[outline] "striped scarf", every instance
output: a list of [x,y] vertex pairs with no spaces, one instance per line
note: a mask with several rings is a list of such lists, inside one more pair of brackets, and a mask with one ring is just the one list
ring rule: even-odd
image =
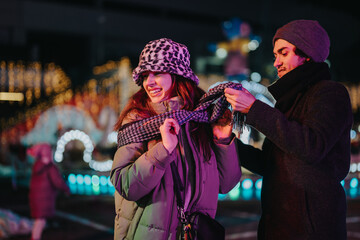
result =
[[[193,111],[185,110],[170,111],[148,118],[126,124],[119,129],[118,134],[118,148],[131,143],[137,143],[156,138],[160,136],[160,127],[167,118],[172,118],[177,120],[180,126],[189,121],[193,121],[207,123],[213,123],[221,117],[230,104],[226,100],[224,93],[224,88],[231,88],[239,90],[242,89],[242,84],[231,82],[226,82],[228,83],[221,84],[211,89],[205,94],[201,98],[198,104]],[[238,124],[242,125],[242,119]]]

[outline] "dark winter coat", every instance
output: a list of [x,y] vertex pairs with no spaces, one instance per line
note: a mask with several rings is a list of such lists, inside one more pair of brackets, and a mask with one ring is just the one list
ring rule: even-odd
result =
[[37,160],[34,164],[32,171],[29,196],[30,204],[31,216],[34,218],[45,218],[52,217],[55,212],[55,203],[57,194],[59,190],[69,193],[70,192],[69,188],[66,184],[59,170],[53,162],[48,164],[44,164],[41,160]]
[[264,177],[261,194],[262,214],[258,230],[258,238],[279,240],[294,239],[310,239],[317,240],[346,239],[346,198],[341,182],[347,175],[350,163],[350,134],[353,118],[349,96],[346,89],[343,85],[330,80],[330,73],[326,63],[307,63],[289,72],[272,85],[269,90],[277,101],[274,109],[256,99],[247,116],[247,123],[263,133],[266,137],[261,150],[243,144],[239,141],[239,154],[242,166]]

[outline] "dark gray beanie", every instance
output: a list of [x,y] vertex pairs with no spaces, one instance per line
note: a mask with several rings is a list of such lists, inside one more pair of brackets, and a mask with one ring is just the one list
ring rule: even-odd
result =
[[308,56],[315,62],[324,62],[329,55],[330,41],[329,37],[327,33],[324,28],[322,28],[318,21],[312,20],[295,20],[286,24],[277,30],[273,39],[273,46],[277,39],[283,39],[294,45]]

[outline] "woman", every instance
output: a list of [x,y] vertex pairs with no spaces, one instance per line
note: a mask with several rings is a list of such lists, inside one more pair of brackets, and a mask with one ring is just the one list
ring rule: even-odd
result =
[[[144,141],[127,141],[125,145],[121,144],[115,154],[112,169],[110,174],[112,182],[116,189],[115,198],[116,217],[115,222],[115,239],[180,239],[181,228],[174,189],[174,181],[170,166],[171,161],[175,163],[182,182],[184,186],[184,209],[187,214],[197,211],[214,218],[216,213],[218,193],[225,193],[231,190],[239,181],[241,172],[234,143],[234,137],[229,127],[214,126],[212,132],[210,124],[189,121],[181,125],[173,118],[166,118],[160,128],[160,136]],[[147,43],[141,54],[138,65],[133,72],[133,80],[142,87],[130,100],[126,108],[122,111],[115,128],[122,129],[141,120],[153,119],[168,111],[180,110],[189,112],[195,108],[204,92],[198,86],[199,80],[190,67],[190,56],[186,46],[164,38]],[[137,138],[131,135],[131,130],[128,138]],[[124,134],[120,132],[118,136],[123,138]]]
[[63,191],[68,194],[70,194],[69,188],[66,184],[59,170],[53,162],[51,145],[44,143],[35,145],[27,150],[28,154],[36,158],[32,171],[29,196],[30,204],[31,216],[35,219],[32,231],[32,240],[37,240],[41,239],[42,232],[46,224],[46,219],[54,216],[56,198],[58,191]]

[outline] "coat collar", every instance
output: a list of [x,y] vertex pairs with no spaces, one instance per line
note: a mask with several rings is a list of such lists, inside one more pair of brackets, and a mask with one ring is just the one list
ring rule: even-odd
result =
[[155,103],[149,102],[149,104],[157,114],[161,114],[165,112],[175,110],[179,110],[183,107],[183,103],[182,99],[178,96],[176,96],[169,99],[159,103]]
[[294,69],[288,73],[268,87],[269,92],[273,95],[277,102],[275,107],[279,109],[283,112],[286,112],[293,104],[298,95],[303,92],[311,86],[318,82],[322,80],[328,80],[331,78],[329,68],[326,63],[318,63],[312,62],[310,63],[306,63]]

